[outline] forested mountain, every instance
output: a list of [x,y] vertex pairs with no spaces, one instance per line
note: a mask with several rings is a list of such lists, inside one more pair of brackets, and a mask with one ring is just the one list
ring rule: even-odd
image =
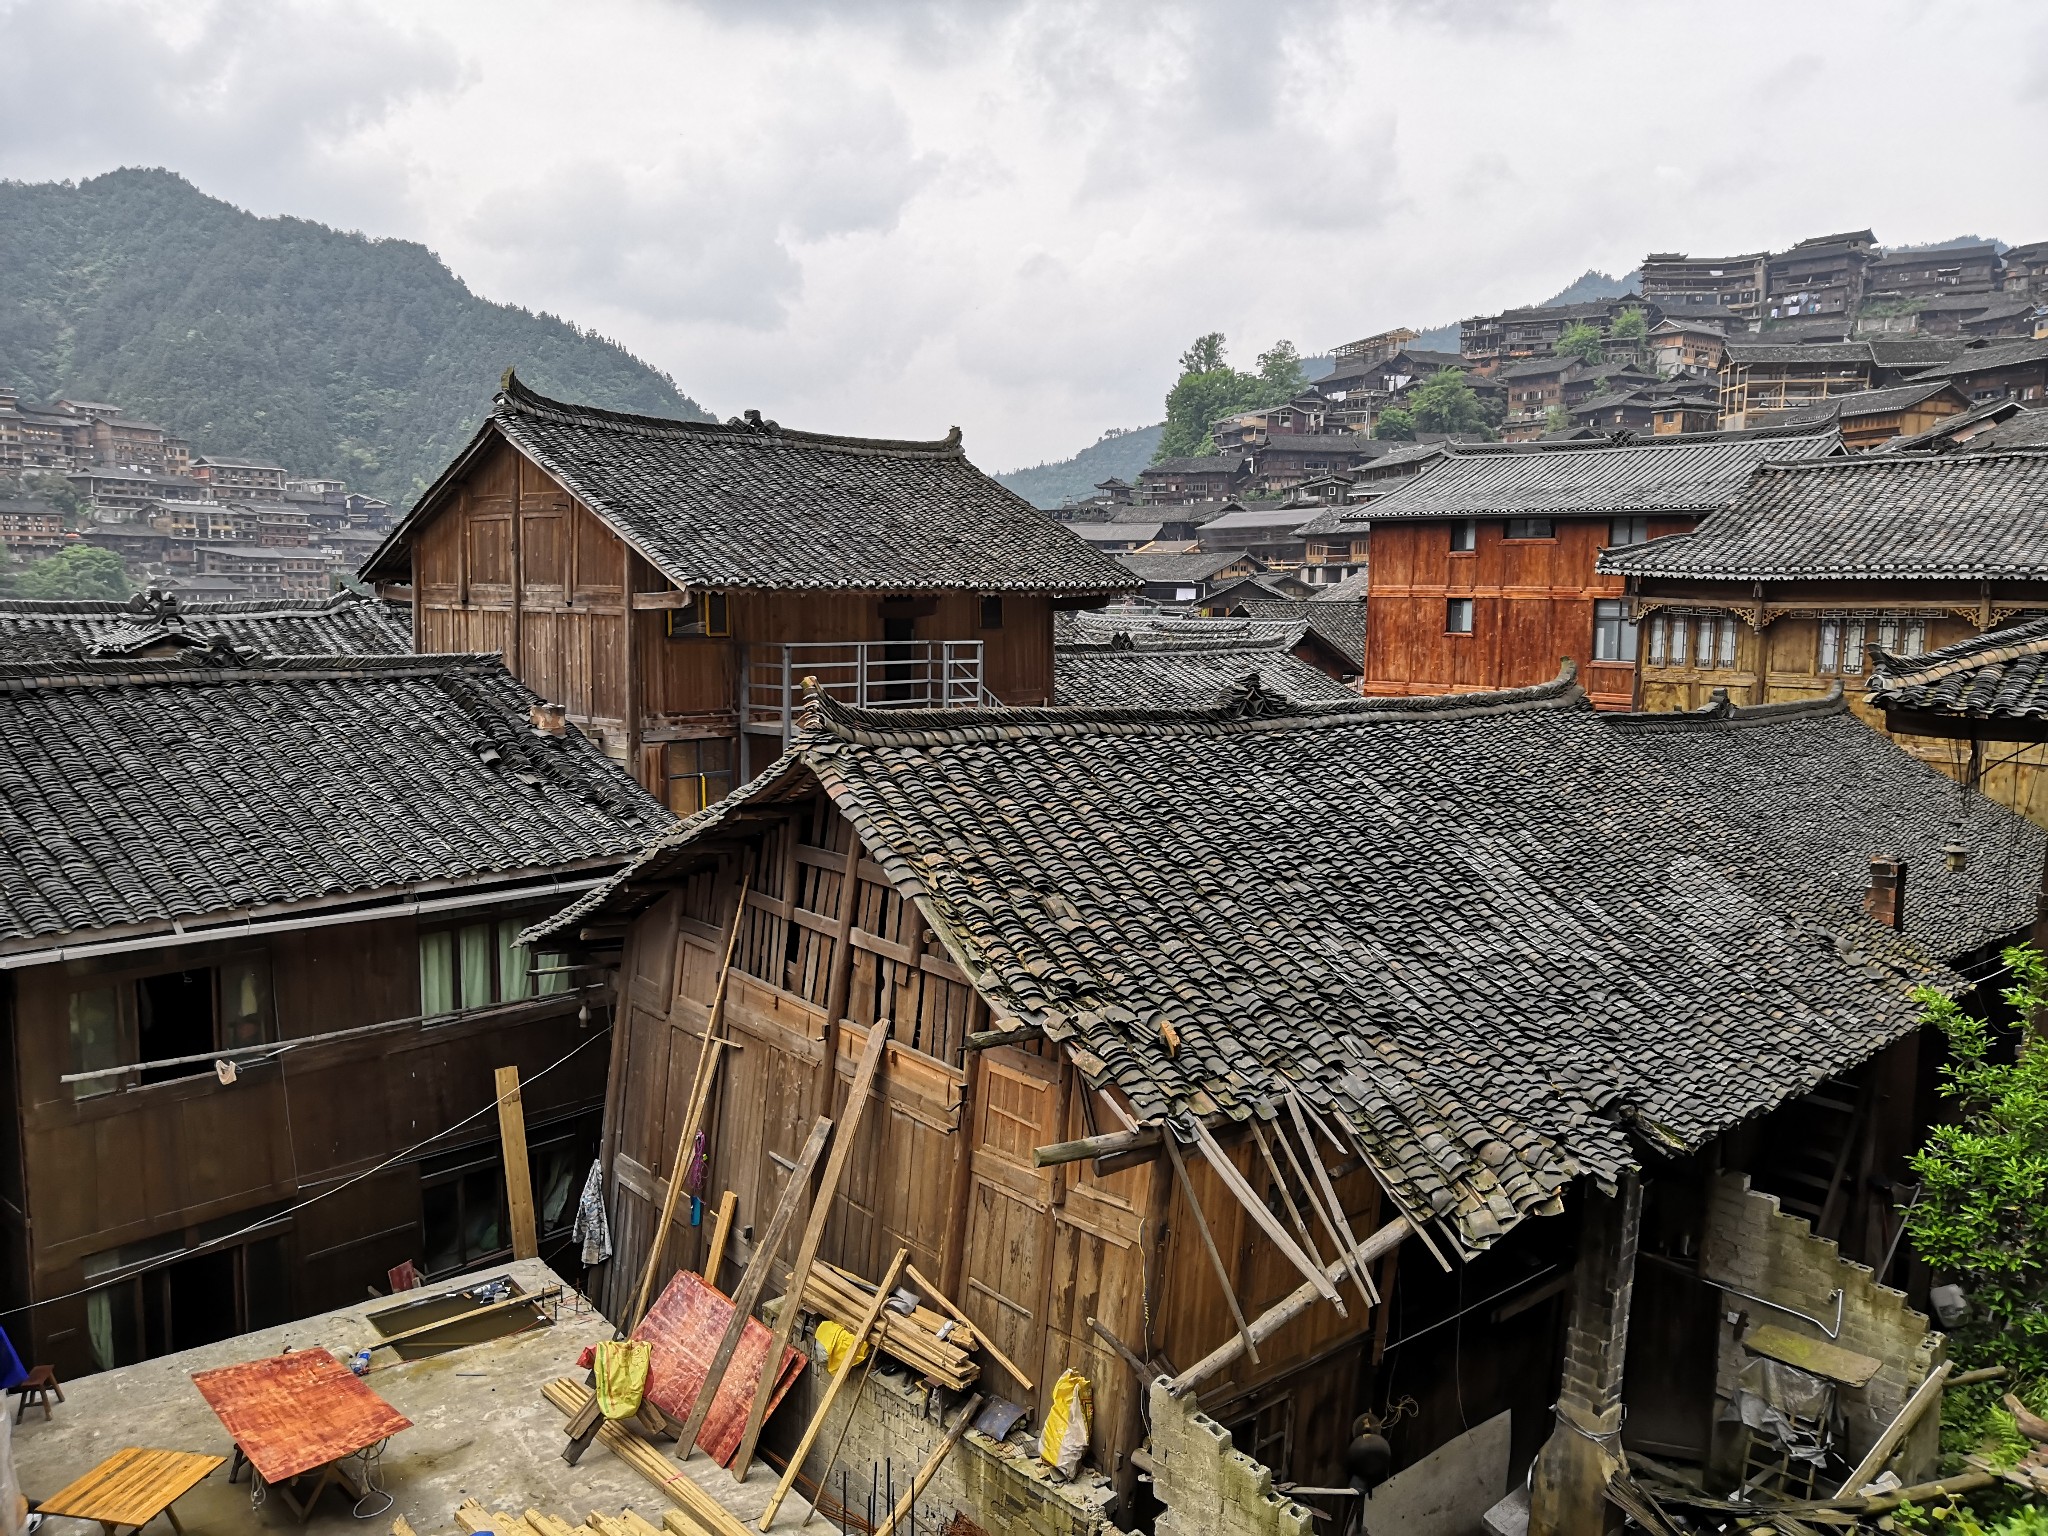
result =
[[404,503],[442,468],[472,432],[507,366],[540,391],[618,409],[709,419],[670,379],[614,343],[558,319],[479,298],[422,244],[392,239],[373,240],[296,218],[258,218],[211,197],[167,171],[127,169],[76,184],[0,182],[0,381],[36,401],[64,396],[113,401],[191,441],[197,452],[256,457]]
[[1134,429],[1109,431],[1094,444],[1069,459],[1032,466],[997,475],[999,481],[1040,508],[1051,509],[1092,496],[1096,485],[1114,476],[1135,484],[1137,473],[1152,461],[1160,440],[1163,423]]

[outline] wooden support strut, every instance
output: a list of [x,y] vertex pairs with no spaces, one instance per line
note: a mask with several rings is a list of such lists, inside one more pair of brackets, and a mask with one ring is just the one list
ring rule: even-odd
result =
[[[853,1332],[853,1339],[825,1391],[796,1448],[791,1452],[784,1472],[770,1496],[757,1523],[758,1530],[766,1533],[799,1475],[803,1465],[843,1387],[854,1372],[862,1346],[874,1328],[908,1259],[909,1249],[900,1247]],[[871,1348],[880,1351],[879,1338]]]
[[[815,1123],[787,1179],[765,1235],[757,1245],[733,1298],[733,1313],[696,1394],[676,1451],[679,1459],[687,1460],[693,1454],[696,1440],[753,1311],[765,1287],[774,1259],[799,1204],[807,1197],[810,1176],[832,1128],[832,1120],[821,1115]],[[772,1376],[780,1371],[780,1355],[763,1362],[763,1373]]]
[[[1318,1289],[1305,1282],[1264,1313],[1238,1336],[1230,1339],[1172,1379],[1170,1390],[1178,1397],[1248,1352],[1249,1341],[1269,1338],[1320,1300]],[[1349,1257],[1365,1264],[1394,1249],[1413,1229],[1406,1217],[1396,1217],[1360,1243]],[[1334,1281],[1344,1273],[1345,1260],[1340,1258],[1324,1268],[1325,1277]],[[1252,1352],[1250,1357],[1256,1364],[1258,1356]]]
[[[1182,1156],[1172,1136],[1165,1135],[1163,1142],[1180,1189],[1214,1270],[1238,1331],[1235,1342],[1255,1365],[1260,1361],[1256,1346],[1230,1282],[1228,1272],[1218,1251],[1187,1172]],[[1312,1297],[1318,1294],[1314,1287],[1306,1287]]]
[[908,1491],[872,1536],[891,1536],[899,1524],[909,1513],[945,1458],[958,1443],[977,1414],[984,1399],[978,1392],[965,1404],[955,1425],[918,1470]]
[[[871,1026],[826,1163],[820,1184],[814,1195],[784,1297],[776,1319],[768,1359],[779,1362],[793,1330],[807,1280],[830,1217],[836,1188],[851,1156],[877,1078],[886,1059],[892,1021],[884,1016]],[[773,1392],[776,1371],[771,1367],[762,1372],[731,1469],[736,1481],[745,1481]]]
[[1319,1262],[1302,1251],[1201,1123],[1198,1117],[1190,1116],[1197,1144],[1227,1190],[1235,1197],[1284,1257],[1335,1306],[1339,1316],[1349,1317],[1336,1286],[1323,1276]]
[[[1324,1164],[1300,1115],[1296,1112],[1292,1117],[1302,1140],[1303,1155],[1316,1167],[1324,1194],[1319,1194],[1317,1185],[1312,1183],[1284,1130],[1276,1124],[1275,1132],[1290,1165],[1301,1183],[1304,1195],[1345,1261],[1347,1270],[1369,1305],[1378,1305],[1379,1296],[1364,1266],[1350,1261],[1349,1256],[1356,1243]],[[1291,1096],[1288,1104],[1291,1111],[1299,1111]],[[1334,1206],[1334,1212],[1325,1202],[1325,1198]]]
[[703,1278],[716,1288],[719,1284],[718,1275],[732,1228],[737,1200],[735,1192],[726,1189],[722,1194],[717,1210],[710,1247],[703,1271]]
[[1035,1381],[996,1346],[986,1331],[982,1329],[958,1306],[942,1293],[938,1287],[912,1264],[907,1267],[907,1274],[940,1308],[957,1321],[975,1330],[977,1342],[1000,1366],[1014,1377],[1025,1391],[1035,1390]]

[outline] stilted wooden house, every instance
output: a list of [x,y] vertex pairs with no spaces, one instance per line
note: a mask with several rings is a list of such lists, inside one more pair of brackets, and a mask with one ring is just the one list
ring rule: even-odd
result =
[[6,1033],[0,1078],[11,1130],[0,1142],[0,1309],[17,1352],[67,1377],[188,1348],[358,1300],[405,1260],[429,1277],[470,1270],[512,1253],[492,1088],[495,1067],[523,1070],[542,1253],[561,1255],[596,1144],[604,1089],[604,1001],[577,976],[514,945],[521,928],[602,879],[672,818],[488,656],[252,656],[217,640],[173,654],[0,663],[0,986]]
[[1624,608],[1622,583],[1596,567],[1603,550],[1689,530],[1703,514],[1735,498],[1760,463],[1839,454],[1839,436],[1832,430],[1804,435],[1651,439],[1631,444],[1571,444],[1548,447],[1452,449],[1440,463],[1368,505],[1334,508],[1306,530],[1312,536],[1370,529],[1371,547],[1363,692],[1380,695],[1426,694],[1531,685],[1553,674],[1561,657],[1574,660],[1596,705],[1623,710],[1633,706],[1637,634]]
[[791,431],[753,412],[722,425],[625,415],[540,397],[509,373],[484,425],[364,566],[364,579],[411,603],[419,651],[495,651],[534,692],[557,704],[679,814],[715,801],[774,758],[789,739],[807,675],[847,701],[870,706],[943,707],[1046,703],[1052,692],[1052,613],[1057,606],[1095,604],[1138,585],[1131,574],[968,463],[957,431],[937,442],[886,441]]
[[[729,944],[700,1190],[736,1192],[739,1231],[714,1282],[769,1269],[769,1292],[795,1282],[756,1242],[781,1202],[829,1201],[820,1256],[872,1281],[897,1248],[992,1341],[979,1387],[1040,1413],[1068,1367],[1094,1383],[1093,1465],[1134,1498],[1141,1469],[1172,1503],[1185,1487],[1185,1435],[1169,1446],[1156,1386],[1147,1451],[1147,1383],[1167,1376],[1276,1478],[1340,1487],[1357,1414],[1391,1415],[1404,1465],[1502,1412],[1497,1494],[1542,1451],[1532,1531],[1597,1530],[1616,1428],[1725,1472],[1742,1449],[1720,1428],[1752,1326],[1813,1294],[1851,1295],[1842,1340],[1885,1361],[1845,1410],[1860,1454],[1939,1358],[1925,1320],[1806,1232],[1809,1221],[1854,1257],[1883,1253],[1891,1204],[1870,1180],[1896,1171],[1918,1117],[1914,986],[1964,991],[1968,965],[2031,921],[2042,832],[1991,805],[1979,810],[2021,856],[1944,868],[1953,788],[1828,702],[1659,717],[1596,714],[1567,672],[1540,688],[1469,696],[1299,705],[1246,682],[1213,707],[876,712],[817,697],[791,753],[735,797],[659,839],[632,867],[527,936],[621,957],[605,1163],[619,1254],[596,1293],[611,1316],[627,1312],[655,1233]],[[818,1119],[849,1121],[867,1102],[862,1062],[877,1029],[890,1030],[852,1156],[836,1185],[784,1188]],[[709,1224],[661,1233],[666,1268],[705,1264]],[[1629,1297],[1658,1289],[1654,1326],[1630,1330]],[[1869,890],[1873,849],[1914,880]],[[1734,1329],[1722,1283],[1757,1293]],[[1846,1091],[1853,1117],[1815,1107]]]

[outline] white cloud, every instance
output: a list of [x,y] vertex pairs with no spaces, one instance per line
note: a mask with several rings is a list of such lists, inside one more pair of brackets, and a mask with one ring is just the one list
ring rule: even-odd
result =
[[[330,5],[0,0],[0,174],[39,178],[162,163],[243,204],[426,241],[481,293],[562,314],[619,338],[723,414],[754,405],[787,423],[895,435],[932,435],[957,421],[979,461],[997,467],[1071,453],[1105,427],[1155,420],[1178,353],[1193,334],[1223,328],[1244,360],[1281,335],[1310,350],[1393,324],[1425,325],[1546,295],[1590,266],[1625,272],[1649,249],[1749,250],[1865,223],[1900,242],[1978,231],[2017,241],[2048,236],[2022,148],[2048,128],[2048,34],[2024,4],[1825,0],[1790,14],[1764,0],[1732,0],[1711,14],[1598,1],[1565,7],[1500,0],[1399,0],[1318,10],[1095,0],[993,0],[970,7],[908,0],[766,0],[740,7],[668,0],[597,0],[571,9],[530,0],[346,0]],[[1877,131],[1897,115],[1903,88],[1918,119],[1969,125],[1949,135]]]

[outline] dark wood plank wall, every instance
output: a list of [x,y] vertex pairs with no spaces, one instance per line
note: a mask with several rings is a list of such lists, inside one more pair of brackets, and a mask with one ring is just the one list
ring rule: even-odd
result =
[[[1622,579],[1597,575],[1594,562],[1610,537],[1608,519],[1557,519],[1552,539],[1509,541],[1502,519],[1478,519],[1473,552],[1451,551],[1452,522],[1391,522],[1373,529],[1364,692],[1371,694],[1409,695],[1527,686],[1554,678],[1561,658],[1570,657],[1579,665],[1581,683],[1598,706],[1630,708],[1634,687],[1634,665],[1592,661],[1594,602],[1624,596]],[[1473,631],[1467,635],[1446,633],[1446,605],[1454,597],[1474,601]],[[1652,519],[1649,537],[1688,531],[1691,519]]]
[[[852,840],[849,826],[821,799],[796,806],[744,855],[752,883],[725,1015],[730,1037],[707,1122],[706,1213],[726,1188],[739,1195],[736,1238],[718,1283],[735,1284],[750,1247],[743,1234],[766,1224],[786,1168],[818,1112],[838,1117],[869,1026],[880,1015],[896,1021],[886,1066],[827,1229],[823,1257],[874,1278],[900,1244],[1035,1381],[1032,1392],[984,1358],[985,1388],[1046,1409],[1053,1380],[1073,1366],[1095,1385],[1097,1462],[1108,1468],[1143,1439],[1138,1391],[1128,1367],[1087,1326],[1094,1316],[1136,1348],[1150,1347],[1184,1366],[1228,1338],[1234,1328],[1205,1253],[1161,1161],[1101,1179],[1090,1165],[1035,1169],[1034,1147],[1118,1127],[1112,1109],[1050,1045],[1013,1046],[960,1054],[964,1032],[987,1027],[985,1006],[920,919]],[[673,1158],[741,875],[737,855],[695,876],[636,921],[626,945],[613,1075],[617,1112],[608,1132],[617,1251],[597,1298],[615,1319],[630,1307]],[[1338,1458],[1362,1399],[1374,1314],[1354,1303],[1347,1319],[1319,1306],[1203,1390],[1218,1407],[1291,1396],[1295,1477],[1338,1478]],[[1301,1280],[1197,1156],[1189,1171],[1248,1316],[1276,1302]],[[1379,1225],[1378,1190],[1364,1169],[1349,1169],[1336,1183],[1358,1237]],[[667,1237],[660,1275],[702,1263],[710,1237],[680,1220]],[[1232,1154],[1255,1190],[1282,1209],[1250,1141]],[[843,904],[850,855],[855,885],[851,909]],[[827,1003],[846,998],[828,1030]]]
[[[670,583],[534,463],[501,440],[480,455],[439,512],[421,526],[414,545],[415,643],[421,650],[498,652],[535,693],[560,704],[614,756],[633,763],[644,786],[662,792],[659,747],[664,741],[732,735],[741,691],[741,655],[788,643],[882,640],[884,593],[868,590],[814,591],[736,590],[729,594],[729,637],[670,638],[665,611],[629,608],[624,594],[671,592]],[[914,630],[919,640],[980,640],[985,646],[985,683],[997,697],[1011,704],[1046,704],[1052,693],[1052,599],[1040,594],[1004,594],[999,625],[985,630],[979,593],[927,592]],[[639,695],[637,713],[627,706],[629,692]]]
[[[69,1070],[68,1011],[71,988],[94,975],[82,966],[50,965],[15,972],[11,1024],[29,1243],[26,1263],[35,1297],[60,1295],[83,1283],[81,1261],[89,1255],[333,1187],[491,1103],[494,1067],[515,1064],[529,1077],[589,1036],[577,1019],[578,997],[538,1000],[518,1012],[433,1026],[405,1023],[348,1040],[303,1047],[223,1085],[210,1074],[77,1101],[58,1077]],[[279,1038],[287,1039],[414,1017],[419,1012],[417,925],[402,919],[279,933],[265,940]],[[295,1215],[290,1240],[294,1307],[302,1314],[354,1301],[394,1263],[422,1256],[418,1162],[413,1160]],[[522,1094],[530,1124],[597,1109],[603,1101],[606,1050],[595,1044]],[[28,1335],[37,1356],[76,1373],[85,1371],[83,1300],[38,1308]],[[204,966],[253,948],[245,942],[163,950],[98,963],[116,972]],[[497,1138],[494,1115],[427,1149],[429,1155]]]

